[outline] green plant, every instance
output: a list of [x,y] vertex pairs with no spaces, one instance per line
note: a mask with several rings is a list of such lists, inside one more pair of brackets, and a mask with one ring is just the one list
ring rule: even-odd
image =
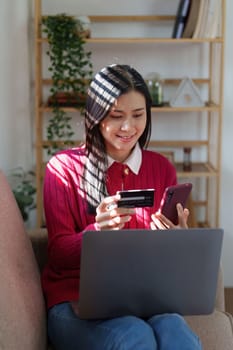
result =
[[20,168],[13,169],[8,177],[12,190],[13,193],[21,213],[24,221],[28,221],[30,209],[31,210],[35,208],[35,197],[36,189],[34,183],[35,177],[35,173],[31,171],[25,172],[22,168],[18,167]]
[[[71,117],[63,110],[65,96],[65,106],[70,105],[77,106],[80,110],[82,114],[85,99],[86,87],[92,76],[92,72],[91,52],[85,49],[85,33],[83,24],[79,19],[63,14],[60,14],[52,16],[48,16],[42,19],[42,31],[47,35],[49,46],[47,53],[50,59],[49,71],[51,72],[52,84],[50,91],[50,104],[53,108],[53,116],[50,118],[47,129],[47,137],[49,141],[53,141],[53,147],[48,147],[48,154],[53,154],[59,147],[55,140],[62,141],[63,145],[68,145],[72,143],[72,137],[74,133],[71,126]],[[61,96],[63,102],[61,104]]]

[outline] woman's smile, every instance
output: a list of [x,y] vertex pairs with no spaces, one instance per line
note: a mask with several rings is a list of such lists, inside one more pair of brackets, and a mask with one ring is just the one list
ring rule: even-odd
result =
[[117,137],[118,137],[124,142],[129,142],[133,140],[136,134],[127,136],[123,135],[125,136],[121,135],[117,135]]

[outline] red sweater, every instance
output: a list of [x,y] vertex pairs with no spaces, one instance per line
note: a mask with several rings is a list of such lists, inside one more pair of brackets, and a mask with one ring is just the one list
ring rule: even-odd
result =
[[[65,301],[78,300],[79,292],[80,260],[80,255],[83,230],[95,230],[95,216],[87,213],[86,202],[80,190],[80,179],[83,172],[83,166],[86,158],[82,147],[70,150],[64,151],[59,153],[50,160],[47,166],[44,183],[44,207],[46,220],[46,224],[48,231],[48,262],[42,274],[42,286],[46,299],[48,308],[54,305]],[[166,158],[155,152],[142,150],[142,163],[138,174],[136,176],[125,164],[114,162],[108,170],[107,177],[107,188],[109,195],[114,195],[117,191],[122,189],[122,185],[125,190],[130,189],[138,189],[155,188],[155,199],[153,208],[137,208],[135,216],[125,226],[125,228],[150,228],[151,216],[158,208],[165,188],[176,183],[176,172],[174,167]]]

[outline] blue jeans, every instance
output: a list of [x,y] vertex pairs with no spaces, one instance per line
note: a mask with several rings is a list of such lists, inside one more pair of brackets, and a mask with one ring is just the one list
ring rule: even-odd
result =
[[69,302],[56,305],[48,311],[48,332],[50,340],[56,350],[151,350],[201,350],[202,348],[199,339],[188,326],[183,318],[177,314],[169,314],[157,315],[147,320],[140,319],[134,316],[126,316],[105,320],[81,320],[74,312]]

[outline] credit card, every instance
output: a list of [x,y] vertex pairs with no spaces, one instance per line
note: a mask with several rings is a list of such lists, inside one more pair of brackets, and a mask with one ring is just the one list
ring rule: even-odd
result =
[[144,189],[142,190],[136,190],[120,191],[116,192],[121,195],[121,198],[118,202],[118,207],[125,207],[129,208],[142,207],[149,207],[153,206],[154,202],[154,196],[155,190],[153,189]]

